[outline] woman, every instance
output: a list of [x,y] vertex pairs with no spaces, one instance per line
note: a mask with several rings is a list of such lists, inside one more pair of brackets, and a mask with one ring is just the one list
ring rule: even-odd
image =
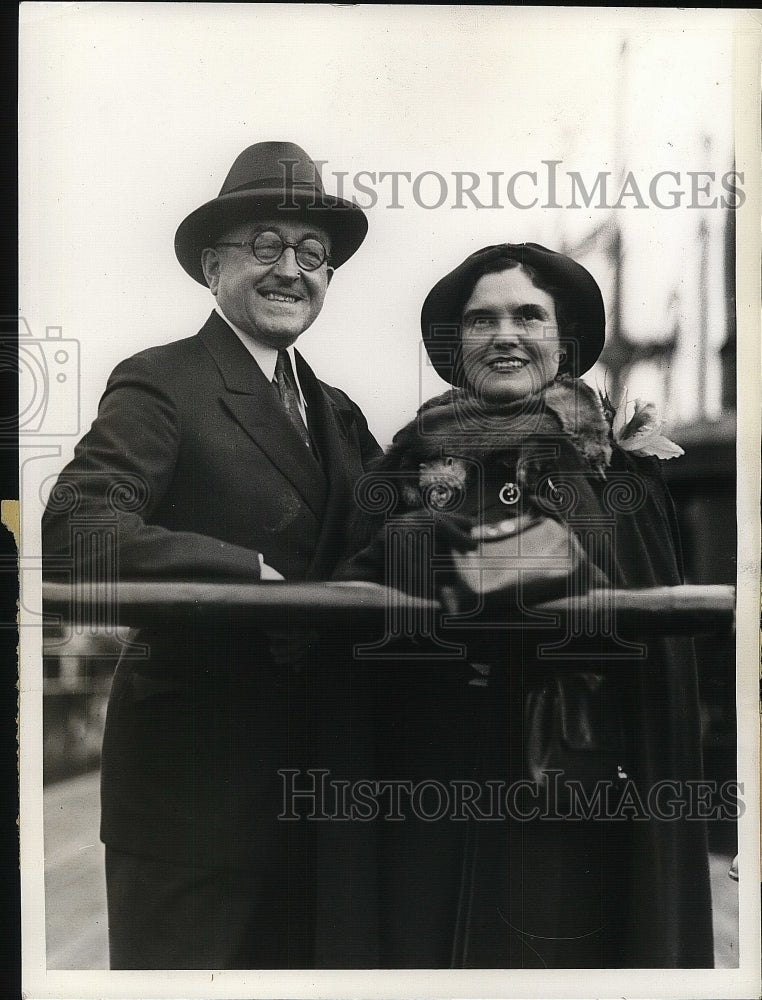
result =
[[[701,778],[698,695],[690,639],[620,636],[614,626],[592,629],[582,615],[562,621],[534,616],[529,605],[540,596],[583,593],[588,587],[641,588],[682,583],[673,507],[661,478],[658,458],[682,453],[661,435],[652,408],[638,404],[630,421],[578,378],[596,362],[604,344],[605,317],[601,295],[592,275],[569,257],[530,243],[488,247],[473,254],[435,285],[422,307],[422,334],[432,364],[453,389],[423,405],[415,420],[399,432],[375,474],[388,499],[384,512],[360,519],[365,544],[340,572],[341,578],[374,580],[426,597],[435,589],[454,615],[428,641],[416,636],[396,663],[385,662],[373,673],[377,775],[410,793],[410,807],[378,825],[381,964],[390,967],[709,967],[713,962],[706,834],[702,822],[684,818],[690,781]],[[538,540],[566,541],[568,557],[527,564],[512,577],[501,542],[513,532],[528,553]]]

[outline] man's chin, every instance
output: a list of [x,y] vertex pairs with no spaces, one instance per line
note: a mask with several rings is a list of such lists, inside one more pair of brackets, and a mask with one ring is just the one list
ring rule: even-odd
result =
[[294,344],[306,328],[297,323],[293,325],[257,327],[251,330],[250,334],[255,341],[266,346],[279,350],[286,349]]

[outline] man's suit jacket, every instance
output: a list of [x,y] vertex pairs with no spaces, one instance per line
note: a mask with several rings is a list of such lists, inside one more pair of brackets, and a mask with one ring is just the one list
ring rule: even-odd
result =
[[[297,368],[320,463],[305,447],[279,403],[277,393],[229,326],[214,312],[197,336],[144,351],[118,365],[110,379],[95,421],[53,489],[43,523],[44,568],[51,579],[76,560],[80,575],[134,580],[257,581],[260,554],[289,581],[327,579],[342,553],[346,524],[351,511],[353,483],[380,451],[359,408],[342,392],[319,381],[298,355]],[[256,628],[223,630],[199,623],[190,626],[142,629],[122,656],[112,686],[102,760],[102,838],[114,847],[151,857],[272,872],[285,864],[289,828],[277,818],[283,802],[281,769],[304,766],[308,757],[310,651],[305,664],[277,665],[272,658],[268,637]]]

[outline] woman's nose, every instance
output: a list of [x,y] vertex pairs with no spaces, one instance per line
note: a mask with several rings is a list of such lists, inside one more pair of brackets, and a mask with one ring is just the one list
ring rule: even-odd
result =
[[500,345],[518,345],[522,338],[521,336],[523,329],[520,325],[509,319],[503,318],[493,331],[493,343]]

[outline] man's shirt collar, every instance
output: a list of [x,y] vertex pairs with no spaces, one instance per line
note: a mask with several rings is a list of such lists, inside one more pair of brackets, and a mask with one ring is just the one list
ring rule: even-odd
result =
[[[276,348],[261,344],[243,331],[226,317],[219,305],[215,303],[214,310],[236,334],[244,346],[257,363],[268,381],[272,382],[274,378],[278,352]],[[297,369],[294,349],[293,345],[287,349],[290,359],[299,394],[300,408],[307,407],[299,380]]]

